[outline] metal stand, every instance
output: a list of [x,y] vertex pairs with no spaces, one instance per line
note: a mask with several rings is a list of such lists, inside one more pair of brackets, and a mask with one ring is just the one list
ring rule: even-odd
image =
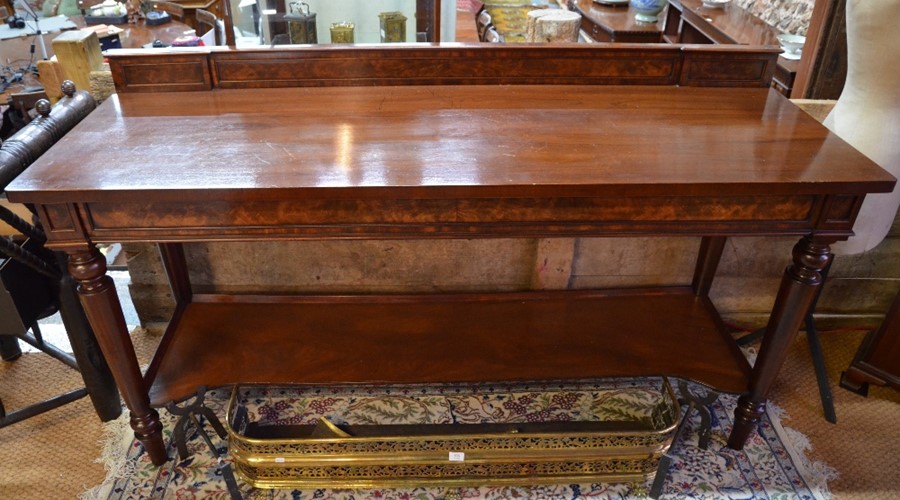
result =
[[[815,310],[835,256],[831,255],[827,265],[821,272],[822,283],[818,288],[804,320],[811,357],[816,376],[825,419],[831,423],[836,423],[836,415],[834,407],[832,394],[828,380],[827,371],[814,317]],[[760,329],[739,339],[737,343],[741,345],[747,345],[761,338],[765,334],[765,329]]]
[[832,255],[827,265],[821,272],[822,280],[822,284],[816,292],[809,310],[805,318],[805,323],[808,343],[816,376],[825,419],[829,422],[833,424],[837,422],[832,395],[828,379],[827,370],[825,364],[817,329],[815,324],[814,313],[834,257]]
[[[680,396],[679,403],[689,405],[673,437],[673,443],[678,440],[693,410],[697,410],[700,416],[701,422],[698,431],[698,447],[704,450],[708,449],[711,439],[711,416],[707,407],[718,399],[719,395],[711,390],[705,396],[699,397],[689,390],[685,381],[679,380],[678,387]],[[667,453],[662,455],[648,495],[650,498],[657,499],[661,494],[672,459]]]
[[173,402],[167,403],[166,408],[170,413],[179,417],[173,429],[172,438],[178,451],[179,457],[182,461],[190,456],[187,446],[187,430],[189,425],[193,425],[196,430],[207,445],[211,453],[218,460],[218,466],[232,499],[241,499],[242,497],[230,464],[224,461],[224,457],[214,444],[202,425],[204,417],[221,439],[227,438],[227,433],[221,422],[210,408],[205,406],[205,399],[206,387],[201,386],[193,400],[180,407]]
[[712,426],[710,413],[707,407],[718,399],[719,395],[713,391],[709,391],[705,396],[700,397],[696,395],[689,390],[685,381],[679,381],[678,388],[681,396],[680,400],[681,404],[688,403],[688,407],[682,420],[687,421],[692,411],[695,410],[699,413],[701,420],[700,427],[698,430],[698,447],[703,450],[707,450],[711,440],[711,432]]
[[[21,6],[26,13],[31,16],[34,22],[36,35],[41,51],[42,60],[48,60],[48,55],[43,37],[43,34],[39,25],[39,17],[30,5],[25,1],[16,1],[15,4]],[[32,46],[32,53],[34,52],[33,45]]]

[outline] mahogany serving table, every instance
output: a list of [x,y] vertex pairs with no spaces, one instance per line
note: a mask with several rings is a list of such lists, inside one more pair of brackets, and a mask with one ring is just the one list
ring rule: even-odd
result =
[[[156,406],[191,396],[199,385],[365,382],[394,383],[581,378],[662,374],[694,380],[719,390],[742,394],[729,444],[740,449],[763,412],[767,394],[817,287],[833,241],[847,238],[865,194],[890,191],[896,180],[768,87],[777,50],[663,45],[451,46],[304,47],[272,51],[208,50],[109,55],[118,91],[7,188],[11,200],[36,204],[52,247],[69,252],[71,273],[80,283],[80,295],[132,415],[132,427],[157,464],[166,460]],[[629,235],[695,235],[703,239],[691,285],[649,288],[429,295],[232,296],[193,293],[180,244],[193,241],[341,238],[447,238],[624,236]],[[727,236],[790,235],[800,237],[788,265],[755,366],[751,368],[724,328],[708,294]],[[141,375],[113,285],[95,243],[134,241],[159,242],[178,307],[146,376]],[[165,59],[177,69],[170,71],[156,61]],[[165,90],[201,89],[191,94]]]

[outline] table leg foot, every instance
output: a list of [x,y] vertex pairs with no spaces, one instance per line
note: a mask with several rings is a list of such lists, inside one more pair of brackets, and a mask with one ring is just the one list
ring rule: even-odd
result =
[[728,440],[728,447],[737,450],[742,450],[751,433],[755,430],[762,417],[766,407],[765,401],[757,402],[751,400],[746,396],[741,396],[735,409],[735,419],[734,426]]
[[136,437],[142,444],[150,457],[153,464],[158,466],[164,464],[168,459],[168,455],[166,451],[162,435],[162,428],[157,410],[151,409],[149,413],[141,416],[135,415],[132,411],[130,419],[130,423]]

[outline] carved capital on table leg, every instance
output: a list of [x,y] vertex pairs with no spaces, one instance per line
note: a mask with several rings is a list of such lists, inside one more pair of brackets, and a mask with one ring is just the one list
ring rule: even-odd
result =
[[805,285],[816,286],[820,285],[822,281],[821,272],[827,265],[831,257],[830,248],[829,244],[814,241],[811,237],[804,237],[794,246],[792,251],[793,263],[787,270],[787,274],[797,281]]
[[83,247],[66,250],[70,256],[68,264],[70,274],[78,281],[78,294],[86,315],[115,379],[123,398],[131,413],[131,424],[137,439],[141,441],[155,465],[160,465],[167,460],[158,413],[150,407],[148,395],[122,311],[113,280],[107,275],[105,258],[94,245],[89,244]]
[[102,291],[107,281],[112,281],[106,275],[107,266],[105,260],[96,248],[92,247],[85,250],[71,252],[68,265],[70,274],[79,282],[79,293],[98,293]]

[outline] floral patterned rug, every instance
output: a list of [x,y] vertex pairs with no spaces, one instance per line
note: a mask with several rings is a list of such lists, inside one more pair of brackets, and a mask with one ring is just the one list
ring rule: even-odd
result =
[[[250,420],[262,426],[312,424],[323,416],[342,425],[405,423],[501,423],[635,419],[659,426],[659,408],[665,405],[665,391],[660,391],[661,378],[571,382],[556,384],[401,386],[374,389],[356,386],[321,388],[251,388],[238,391],[238,402],[245,407]],[[834,473],[821,463],[808,463],[803,454],[808,445],[801,434],[781,428],[777,409],[768,411],[755,434],[740,453],[725,446],[737,397],[723,394],[707,406],[711,423],[711,441],[706,450],[698,446],[701,417],[697,411],[690,411],[663,462],[667,463],[660,498],[758,499],[763,498],[828,499],[826,480]],[[218,438],[208,424],[204,427],[224,460],[216,460],[200,433],[189,434],[187,445],[192,455],[185,460],[172,459],[161,467],[154,468],[128,428],[126,415],[109,425],[103,460],[111,472],[105,482],[82,495],[88,499],[199,498],[232,498],[222,474],[231,461],[227,441]],[[533,498],[537,499],[646,498],[652,489],[653,478],[641,483],[566,484],[524,487],[500,486],[493,487],[350,490],[314,489],[256,490],[238,478],[236,483],[242,498],[307,499],[345,499],[424,500]],[[231,390],[219,389],[206,394],[206,405],[224,422]],[[179,416],[160,410],[168,442]],[[704,389],[689,384],[692,393],[704,395]],[[174,446],[170,443],[170,457],[178,457]]]

